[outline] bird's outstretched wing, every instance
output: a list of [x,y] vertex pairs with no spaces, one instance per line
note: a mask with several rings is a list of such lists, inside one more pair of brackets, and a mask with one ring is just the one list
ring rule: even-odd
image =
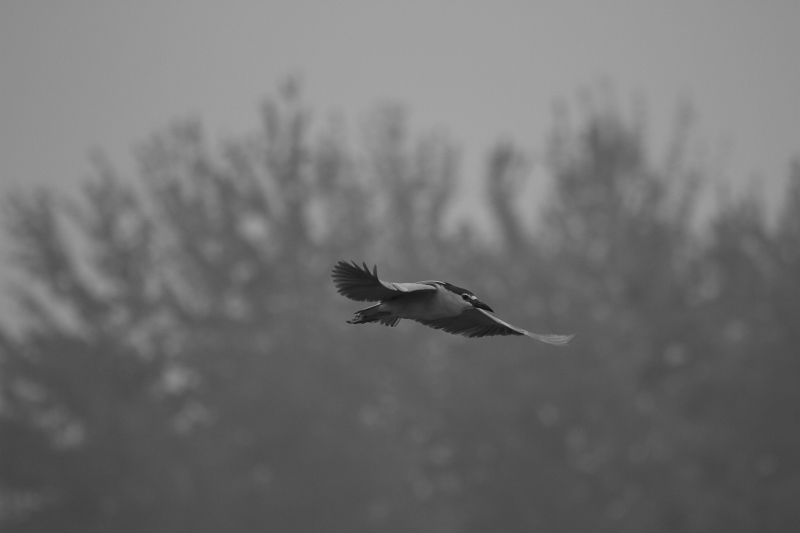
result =
[[419,320],[419,322],[427,326],[454,334],[458,334],[468,337],[478,337],[502,335],[524,335],[546,343],[561,346],[570,343],[576,335],[539,334],[530,332],[507,323],[497,318],[491,314],[481,309],[474,308],[464,312],[457,316],[432,320]]
[[436,291],[436,286],[423,283],[393,283],[381,281],[377,275],[377,266],[370,272],[366,264],[361,267],[354,262],[352,264],[344,261],[340,261],[333,267],[331,276],[338,293],[352,300],[361,301],[377,302],[393,298],[405,293],[420,291]]

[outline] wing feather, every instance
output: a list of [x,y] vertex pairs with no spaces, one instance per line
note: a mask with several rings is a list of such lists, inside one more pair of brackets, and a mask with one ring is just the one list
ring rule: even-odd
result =
[[377,302],[387,300],[398,296],[404,293],[419,291],[436,291],[436,286],[423,283],[394,283],[381,281],[377,274],[377,266],[373,266],[372,273],[364,262],[362,267],[353,262],[340,261],[333,267],[331,276],[338,293],[352,300],[361,301]]
[[419,320],[419,322],[427,326],[454,334],[462,335],[470,338],[501,335],[524,335],[546,343],[560,346],[568,344],[574,339],[575,335],[538,334],[519,328],[499,319],[482,309],[475,308],[466,311],[457,316],[432,320]]

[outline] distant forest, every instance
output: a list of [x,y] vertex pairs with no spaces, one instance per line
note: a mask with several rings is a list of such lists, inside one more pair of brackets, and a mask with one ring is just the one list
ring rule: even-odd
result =
[[[716,211],[697,224],[704,174],[688,161],[684,130],[677,131],[674,152],[665,164],[648,160],[642,124],[604,106],[580,107],[577,128],[556,121],[548,148],[549,196],[536,202],[540,221],[532,227],[520,192],[531,184],[524,151],[508,142],[490,149],[481,186],[493,224],[490,240],[468,223],[445,229],[461,183],[458,151],[447,135],[411,136],[403,109],[385,105],[370,117],[362,144],[349,141],[335,128],[315,127],[298,93],[288,85],[262,106],[262,130],[210,146],[198,121],[185,121],[152,136],[138,152],[138,179],[120,178],[112,163],[99,158],[79,197],[68,200],[45,188],[5,199],[5,229],[15,248],[4,259],[25,280],[6,293],[24,313],[22,329],[0,329],[0,529],[5,532],[531,532],[705,532],[800,531],[800,160],[788,165],[790,176],[779,213],[769,221],[753,195],[721,201]],[[464,339],[407,322],[395,328],[344,323],[359,306],[335,294],[329,271],[338,259],[365,261],[391,282],[438,278],[469,288],[513,324],[536,331],[580,334],[568,348],[556,348],[521,338]]]

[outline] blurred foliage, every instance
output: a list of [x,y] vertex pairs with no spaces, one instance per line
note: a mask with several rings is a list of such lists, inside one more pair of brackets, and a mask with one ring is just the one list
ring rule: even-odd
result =
[[[458,152],[444,134],[411,139],[402,107],[383,106],[368,121],[364,150],[354,151],[335,127],[315,135],[296,89],[288,83],[278,98],[263,105],[263,132],[210,148],[198,123],[189,121],[153,137],[140,150],[141,181],[123,180],[102,157],[79,202],[68,202],[44,191],[7,201],[7,227],[17,246],[13,260],[26,279],[12,295],[28,318],[23,332],[0,334],[0,522],[6,532],[430,531],[437,532],[534,531],[787,531],[800,527],[800,386],[800,162],[793,166],[784,206],[773,228],[752,198],[728,204],[715,215],[704,235],[691,228],[698,202],[696,175],[675,155],[665,170],[647,161],[641,125],[608,108],[589,109],[576,132],[560,123],[553,132],[549,162],[555,185],[536,230],[525,226],[518,201],[528,178],[522,152],[506,142],[489,156],[484,187],[497,228],[491,244],[480,239],[469,224],[450,234],[443,226],[458,189]],[[508,320],[534,330],[581,334],[563,350],[518,338],[464,339],[406,323],[394,330],[343,323],[358,306],[336,295],[328,271],[338,258],[376,262],[388,280],[443,279],[471,288]]]

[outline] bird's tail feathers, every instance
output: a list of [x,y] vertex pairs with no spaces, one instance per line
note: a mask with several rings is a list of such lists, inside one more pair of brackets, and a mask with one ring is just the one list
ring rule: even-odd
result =
[[380,303],[358,311],[357,311],[353,320],[348,320],[347,323],[352,324],[360,324],[377,322],[390,327],[396,326],[399,322],[400,318],[391,315],[391,313],[381,308],[381,304]]

